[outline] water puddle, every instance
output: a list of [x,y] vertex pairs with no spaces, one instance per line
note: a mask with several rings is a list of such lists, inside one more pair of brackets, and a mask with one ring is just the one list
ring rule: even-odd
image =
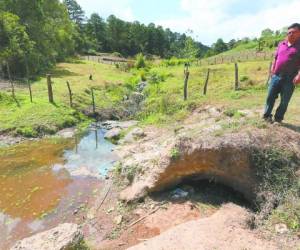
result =
[[102,179],[107,173],[109,169],[117,159],[116,155],[112,152],[114,145],[104,139],[104,131],[98,128],[91,128],[85,135],[78,139],[74,138],[65,139],[59,138],[44,139],[39,141],[27,142],[7,148],[0,148],[0,189],[1,193],[0,200],[0,249],[6,249],[17,240],[21,239],[64,222],[71,222],[80,223],[84,218],[84,213],[99,193],[103,185]]

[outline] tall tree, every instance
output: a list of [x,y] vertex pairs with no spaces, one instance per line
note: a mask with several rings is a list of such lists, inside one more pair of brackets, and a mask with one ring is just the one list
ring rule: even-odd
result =
[[183,52],[182,57],[187,58],[196,58],[196,57],[199,53],[199,48],[192,38],[190,37],[188,37],[185,42],[185,45],[182,51]]
[[106,24],[104,21],[98,14],[95,13],[91,15],[91,16],[88,20],[85,28],[87,36],[93,41],[96,50],[99,51],[106,51],[108,48],[107,33],[107,29]]
[[219,38],[216,42],[217,43],[213,44],[212,48],[216,54],[221,53],[227,50],[228,50],[228,48],[226,44],[223,40],[224,39]]
[[64,0],[63,2],[67,8],[67,10],[71,20],[75,22],[75,23],[81,27],[82,27],[83,23],[85,19],[85,14],[81,7],[76,1],[77,0]]
[[[25,27],[26,34],[28,34],[29,40],[33,42],[34,45],[32,51],[26,51],[29,67],[33,74],[45,69],[68,56],[74,54],[74,47],[73,38],[74,28],[64,5],[58,0],[24,0],[20,1],[10,0],[2,0],[3,10],[19,17],[19,24]],[[18,70],[26,68],[24,64],[20,66],[21,61],[14,61],[12,68],[19,69],[15,71],[22,75],[25,70]]]
[[7,69],[14,70],[9,73],[17,73],[13,71],[23,70],[19,68],[13,68],[11,64],[15,64],[19,65],[19,61],[23,61],[26,54],[31,52],[33,46],[33,42],[31,42],[25,30],[25,27],[19,23],[19,17],[13,14],[6,12],[0,12],[0,38],[1,36],[0,45],[0,60],[2,67]]
[[129,46],[128,42],[128,38],[129,24],[120,19],[116,18],[114,15],[110,15],[107,19],[107,23],[108,41],[110,49],[110,52],[119,52],[125,55],[128,55],[128,46]]

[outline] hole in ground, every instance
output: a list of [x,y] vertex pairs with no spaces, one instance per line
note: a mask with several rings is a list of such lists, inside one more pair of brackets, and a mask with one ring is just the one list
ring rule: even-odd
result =
[[[161,201],[166,200],[173,202],[183,202],[188,200],[197,205],[198,207],[211,208],[211,209],[220,207],[223,204],[229,203],[233,203],[238,205],[255,211],[255,206],[249,201],[245,198],[243,194],[226,185],[219,183],[215,181],[204,179],[200,180],[186,179],[177,185],[160,193],[156,193],[152,195],[153,199]],[[188,195],[184,196],[187,191]]]

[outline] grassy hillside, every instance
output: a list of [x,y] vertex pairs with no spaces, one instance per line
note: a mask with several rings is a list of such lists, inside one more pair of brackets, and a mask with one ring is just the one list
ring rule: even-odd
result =
[[[188,101],[183,101],[183,65],[172,66],[154,65],[145,69],[134,69],[129,72],[122,71],[114,66],[85,61],[75,61],[70,63],[59,64],[51,73],[52,77],[55,104],[49,104],[47,97],[47,88],[46,79],[42,78],[32,84],[33,98],[33,103],[30,102],[27,88],[17,89],[17,104],[12,98],[10,93],[1,91],[0,100],[0,132],[9,131],[27,136],[35,136],[45,133],[51,134],[62,128],[85,122],[86,118],[80,112],[91,108],[91,86],[95,89],[96,108],[109,108],[120,107],[124,96],[135,90],[135,86],[142,78],[147,80],[149,84],[144,91],[146,98],[142,110],[135,116],[145,124],[155,124],[166,125],[170,122],[179,121],[184,118],[195,108],[204,104],[209,104],[222,106],[231,112],[241,109],[263,109],[266,93],[266,84],[269,61],[243,62],[239,63],[240,91],[234,91],[234,63],[228,63],[209,66],[211,71],[208,86],[207,95],[203,96],[203,87],[207,72],[208,66],[198,66],[195,64],[190,67],[190,76],[188,84]],[[286,117],[288,122],[299,123],[298,112],[299,99],[294,97]],[[69,108],[69,99],[66,81],[69,81],[74,95],[74,108]],[[89,80],[89,74],[93,74],[93,80]]]
[[[269,61],[259,61],[257,62],[247,62],[239,63],[240,91],[234,91],[234,64],[230,63],[226,64],[210,65],[211,71],[208,86],[207,95],[203,96],[203,88],[206,77],[208,66],[197,66],[195,65],[190,68],[190,77],[188,85],[188,101],[183,101],[183,66],[165,67],[156,67],[149,70],[148,76],[150,83],[145,92],[147,97],[145,106],[139,117],[146,123],[164,123],[174,120],[179,120],[184,117],[197,106],[204,104],[220,105],[232,110],[243,109],[262,109],[264,105],[267,88],[266,83],[268,76]],[[297,114],[298,98],[292,98],[290,109],[287,115],[287,119],[294,122],[299,122]],[[153,76],[159,76],[162,81],[150,84]]]

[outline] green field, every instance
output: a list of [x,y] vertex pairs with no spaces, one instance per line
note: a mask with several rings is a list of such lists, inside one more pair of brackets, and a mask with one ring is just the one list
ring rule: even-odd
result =
[[[262,110],[266,93],[266,84],[269,61],[247,62],[239,63],[240,90],[234,91],[234,63],[213,65],[209,66],[211,70],[208,86],[207,95],[203,96],[203,88],[206,77],[208,66],[201,66],[191,65],[190,70],[190,76],[188,84],[188,101],[183,101],[183,65],[171,66],[165,66],[148,63],[147,69],[133,69],[129,72],[122,71],[114,66],[87,61],[74,61],[59,64],[51,71],[55,104],[48,103],[46,78],[43,77],[32,83],[33,103],[30,102],[28,91],[26,87],[22,89],[18,88],[15,93],[18,103],[11,97],[11,93],[2,91],[0,97],[0,132],[8,132],[24,135],[28,137],[54,133],[62,128],[76,125],[88,120],[81,112],[91,108],[91,87],[95,89],[96,108],[117,108],[121,106],[124,95],[130,95],[135,89],[136,84],[143,78],[150,82],[144,91],[146,98],[142,109],[135,117],[145,124],[153,124],[166,125],[171,122],[183,120],[195,107],[207,104],[220,106],[227,110],[252,109],[258,109]],[[299,99],[297,90],[292,100],[286,118],[286,122],[300,124],[298,113]],[[69,108],[69,98],[66,81],[70,82],[73,94],[73,108]],[[89,80],[89,74],[93,74],[93,80]]]
[[[86,117],[83,116],[81,112],[85,109],[89,109],[91,105],[91,87],[95,88],[96,107],[107,107],[117,105],[123,95],[127,90],[125,83],[132,81],[130,78],[131,74],[123,72],[111,66],[84,61],[74,61],[70,63],[63,63],[59,64],[50,72],[52,76],[54,99],[54,105],[48,102],[46,77],[43,77],[32,83],[33,103],[30,102],[29,93],[26,85],[22,88],[17,88],[16,93],[17,102],[12,98],[11,93],[0,91],[0,132],[11,132],[21,134],[29,137],[45,133],[53,133],[62,128],[72,126],[86,121]],[[66,81],[69,81],[73,94],[73,100],[74,106],[70,109],[69,100],[69,96]],[[89,74],[93,74],[93,80],[89,80]]]

